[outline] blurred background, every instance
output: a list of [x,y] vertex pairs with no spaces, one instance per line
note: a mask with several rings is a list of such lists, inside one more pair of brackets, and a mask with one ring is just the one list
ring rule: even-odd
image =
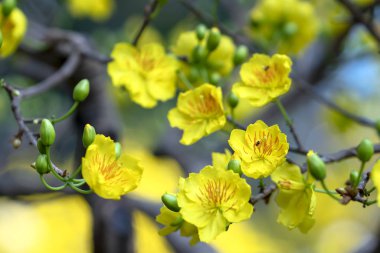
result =
[[[25,118],[36,118],[62,114],[70,107],[72,87],[81,78],[89,78],[93,89],[90,98],[70,120],[57,125],[58,140],[52,154],[57,165],[70,171],[79,163],[83,152],[79,146],[84,123],[92,123],[98,132],[110,135],[121,142],[125,151],[141,160],[145,170],[140,186],[120,201],[105,200],[93,195],[83,196],[68,190],[61,193],[52,193],[43,188],[35,171],[30,166],[39,153],[25,141],[17,150],[12,146],[18,128],[10,109],[10,102],[6,92],[0,91],[0,206],[0,253],[89,252],[201,252],[250,253],[303,252],[320,253],[379,252],[380,211],[376,205],[364,208],[357,202],[343,206],[323,194],[317,194],[316,225],[305,235],[296,229],[291,231],[276,222],[279,210],[273,196],[269,204],[258,202],[251,220],[234,225],[210,244],[188,245],[189,238],[180,237],[178,232],[166,237],[158,236],[159,224],[154,220],[161,206],[160,198],[163,193],[176,191],[178,179],[211,163],[211,152],[223,152],[227,148],[229,135],[220,131],[205,138],[190,147],[179,144],[182,131],[170,128],[166,114],[176,103],[175,98],[148,110],[131,102],[126,92],[113,87],[107,75],[105,63],[89,58],[84,60],[72,77],[57,88],[23,102],[21,110]],[[262,1],[237,0],[193,1],[169,0],[151,22],[141,38],[140,43],[156,41],[162,43],[170,53],[181,32],[194,29],[201,22],[209,26],[220,25],[232,33],[236,44],[246,44],[252,51],[271,54],[280,51],[291,54],[294,64],[292,75],[307,81],[314,91],[350,112],[375,120],[380,119],[380,71],[379,42],[336,0],[284,1],[293,11],[289,14],[278,0],[272,17],[262,10],[264,17],[258,21],[253,11]],[[46,78],[56,70],[68,56],[57,52],[58,45],[44,45],[41,34],[49,35],[54,28],[75,32],[86,38],[87,45],[103,55],[108,56],[116,42],[131,42],[143,20],[145,7],[150,1],[126,0],[102,0],[98,7],[96,0],[19,0],[18,5],[24,12],[29,22],[27,34],[17,52],[10,57],[0,60],[0,77],[18,87],[28,87]],[[356,146],[364,137],[378,143],[376,131],[343,116],[320,101],[311,93],[307,93],[294,81],[290,92],[282,98],[305,148],[325,154]],[[262,118],[268,125],[279,124],[282,130],[291,136],[277,108],[270,104],[262,109],[250,107],[246,101],[240,101],[236,113],[237,120],[245,125]],[[352,169],[358,169],[360,162],[353,158],[328,165],[328,185],[332,188],[343,187]],[[350,1],[362,11],[371,8],[371,19],[376,26],[380,8],[375,1],[356,1]],[[298,25],[298,30],[280,35],[268,35],[263,31],[280,29],[278,25],[292,23]],[[294,2],[305,2],[312,7],[311,12],[299,17],[293,6]],[[228,91],[238,76],[238,66],[229,77],[222,79],[223,90]],[[302,165],[306,157],[290,153],[289,157]],[[301,29],[313,30],[312,34],[303,35]],[[259,193],[256,184],[252,181],[253,193]],[[90,13],[81,12],[80,1]],[[266,24],[274,23],[276,28],[265,28]],[[289,44],[301,46],[297,48],[284,47]],[[293,38],[305,38],[300,43]],[[294,146],[293,138],[289,137],[290,144]],[[371,167],[377,156],[366,167]],[[307,23],[306,29],[300,23]],[[281,15],[287,17],[276,20]]]

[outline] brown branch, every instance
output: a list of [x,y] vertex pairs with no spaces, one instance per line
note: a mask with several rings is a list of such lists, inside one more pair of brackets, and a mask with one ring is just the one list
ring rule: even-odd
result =
[[270,184],[264,188],[263,192],[260,193],[256,195],[252,196],[249,202],[253,205],[257,203],[258,201],[263,199],[264,200],[268,199],[271,195],[277,188],[278,187],[274,184]]
[[144,9],[144,18],[143,22],[134,39],[133,40],[132,45],[136,46],[141,36],[146,28],[149,24],[152,18],[152,15],[158,6],[159,5],[159,1],[157,0],[153,0],[153,1],[146,5]]

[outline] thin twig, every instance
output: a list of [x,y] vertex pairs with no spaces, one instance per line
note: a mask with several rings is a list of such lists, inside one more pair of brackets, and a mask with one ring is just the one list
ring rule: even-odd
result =
[[143,32],[150,22],[151,20],[152,15],[158,6],[159,5],[159,1],[157,0],[153,0],[152,2],[145,6],[144,11],[144,19],[142,24],[132,43],[135,47],[136,46]]
[[257,203],[260,200],[265,199],[271,196],[271,195],[277,188],[278,187],[274,184],[269,184],[271,185],[266,186],[264,190],[260,193],[256,195],[252,196],[249,202],[253,205]]

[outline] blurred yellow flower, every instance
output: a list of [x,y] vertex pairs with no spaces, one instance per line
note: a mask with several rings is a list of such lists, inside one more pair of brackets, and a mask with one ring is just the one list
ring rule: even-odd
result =
[[136,145],[133,145],[131,149],[127,150],[128,154],[135,158],[139,160],[139,164],[144,170],[144,176],[142,177],[138,188],[131,193],[132,196],[136,196],[140,198],[143,198],[148,200],[157,202],[161,201],[161,196],[166,192],[172,192],[177,191],[178,181],[181,176],[184,176],[181,168],[177,161],[169,157],[155,156],[146,150],[136,148]]
[[160,214],[156,217],[156,221],[165,226],[159,231],[159,235],[165,236],[170,234],[178,230],[180,230],[180,232],[181,236],[190,237],[191,237],[190,241],[190,245],[194,245],[199,242],[198,229],[193,225],[183,220],[182,215],[178,212],[174,212],[168,209],[167,207],[163,206],[160,210]]
[[299,53],[309,45],[316,37],[318,30],[318,21],[312,5],[306,1],[294,0],[262,0],[251,10],[251,27],[252,37],[264,46],[272,48],[277,47],[277,52],[282,53],[295,54]]
[[198,229],[200,241],[209,242],[215,238],[221,233],[225,231],[232,222],[239,222],[250,218],[253,211],[253,206],[248,202],[251,196],[251,189],[244,179],[240,178],[238,174],[228,170],[218,169],[211,166],[206,166],[198,173],[190,173],[189,177],[184,180],[180,181],[179,190],[177,196],[180,213],[185,221],[196,226]]
[[226,122],[226,118],[224,112],[222,100],[222,89],[206,83],[192,90],[180,94],[177,103],[177,107],[169,111],[168,115],[168,119],[172,127],[176,127],[184,130],[184,132],[180,142],[185,145],[191,145],[203,137],[223,128]]
[[151,108],[156,106],[158,100],[165,101],[171,98],[175,95],[176,87],[176,79],[177,61],[173,58],[165,54],[164,48],[161,45],[153,43],[143,45],[138,49],[129,44],[123,43],[117,43],[114,48],[111,55],[113,61],[108,64],[108,72],[112,80],[113,85],[117,87],[122,87],[126,88],[134,102],[146,108]]
[[72,16],[80,18],[84,17],[88,17],[95,21],[103,21],[109,18],[111,15],[114,8],[114,0],[68,0],[67,5],[68,3],[68,9]]
[[121,154],[119,158],[116,157],[115,144],[111,138],[97,134],[93,143],[87,148],[85,156],[82,160],[82,171],[83,177],[91,189],[98,195],[107,199],[120,199],[120,196],[129,192],[136,188],[140,181],[143,170],[138,164],[137,160],[125,154]]
[[291,71],[292,61],[288,56],[284,55],[276,54],[271,57],[261,54],[254,54],[252,58],[248,62],[243,64],[240,71],[240,75],[241,81],[234,84],[231,90],[239,97],[248,99],[252,106],[262,106],[272,101],[272,100],[285,93],[289,90],[291,84],[291,80],[288,75]]
[[23,12],[19,8],[14,8],[8,17],[4,17],[1,10],[2,6],[0,2],[0,27],[3,38],[2,46],[1,44],[0,49],[0,57],[6,57],[13,53],[17,48],[24,36],[26,31],[27,25],[27,19]]
[[4,198],[0,198],[0,252],[3,253],[46,253],[51,252],[62,253],[75,252],[88,253],[93,252],[92,245],[92,220],[90,207],[84,198],[78,195],[65,196],[61,194],[43,194],[29,196],[21,201],[17,201]]
[[376,188],[378,193],[377,196],[377,203],[380,208],[380,160],[377,160],[371,172],[370,176],[372,180],[374,185]]
[[[230,74],[233,68],[233,59],[235,50],[235,46],[231,38],[222,34],[220,42],[217,48],[209,54],[207,58],[207,62],[206,66],[208,74],[214,73],[218,73],[222,76],[226,76]],[[188,31],[180,34],[177,40],[175,45],[172,49],[174,53],[178,56],[186,57],[190,61],[188,62],[193,62],[193,50],[199,43],[194,31]],[[182,62],[181,64],[181,68],[191,81],[195,85],[200,85],[205,81],[202,77],[200,73],[198,73],[198,78],[190,77],[190,67],[188,63]],[[199,45],[206,46],[206,40],[204,39]],[[206,33],[206,38],[208,36]]]
[[244,174],[255,179],[266,177],[270,175],[273,171],[285,161],[286,154],[288,153],[289,146],[286,135],[282,133],[278,125],[275,125],[268,127],[263,121],[259,120],[248,126],[246,131],[238,129],[234,129],[231,133],[228,143],[235,152],[235,155],[241,159],[241,168]]
[[316,197],[313,189],[313,185],[311,182],[307,182],[301,173],[301,170],[298,166],[285,162],[282,166],[278,167],[271,175],[272,180],[275,182],[279,190],[276,201],[281,210],[277,220],[281,224],[291,229],[298,227],[301,232],[305,233],[313,226],[315,221],[313,217],[316,206]]

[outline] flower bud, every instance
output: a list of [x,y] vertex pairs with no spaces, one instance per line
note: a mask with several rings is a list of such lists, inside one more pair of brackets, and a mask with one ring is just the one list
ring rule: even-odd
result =
[[352,172],[351,170],[350,177],[350,181],[354,186],[359,180],[359,172],[355,170],[353,170]]
[[40,135],[41,141],[44,146],[50,146],[54,143],[55,139],[55,131],[54,127],[51,122],[51,121],[47,119],[43,119],[41,123],[40,130]]
[[120,157],[122,149],[121,144],[119,142],[115,142],[115,149],[116,159],[118,159]]
[[35,168],[39,174],[45,174],[49,172],[49,168],[48,164],[47,155],[43,154],[40,154],[37,158],[37,159],[35,163]]
[[170,224],[170,225],[175,227],[181,225],[184,221],[184,219],[180,216],[179,216],[171,223]]
[[380,137],[380,120],[377,120],[375,123],[375,127],[378,134]]
[[165,206],[170,210],[174,212],[179,212],[180,208],[178,205],[177,199],[175,195],[167,193],[163,194],[165,195],[162,195],[161,199]]
[[325,164],[321,158],[315,153],[313,151],[309,151],[307,155],[307,165],[310,172],[313,177],[317,180],[322,181],[325,179],[326,175],[326,171]]
[[227,98],[229,106],[233,109],[237,106],[239,102],[239,98],[238,97],[235,93],[231,92],[230,92]]
[[240,176],[242,173],[240,163],[241,163],[240,160],[233,159],[229,161],[227,168],[228,170],[232,170],[234,172],[239,174]]
[[363,139],[360,143],[356,149],[357,153],[357,157],[363,162],[366,162],[370,160],[374,153],[374,147],[372,142],[368,139]]
[[40,137],[37,141],[37,147],[40,154],[46,154],[46,149],[43,143],[42,142],[41,138]]
[[82,79],[74,88],[73,93],[73,97],[74,101],[79,102],[81,102],[85,100],[89,94],[90,89],[90,85],[88,80],[86,79]]
[[291,36],[295,35],[298,31],[298,25],[296,23],[292,22],[286,22],[288,23],[284,23],[286,24],[284,25],[282,30],[285,35],[290,37]]
[[248,56],[248,48],[246,46],[242,45],[241,45],[237,47],[235,51],[233,61],[235,66],[242,64],[247,58]]
[[214,85],[218,85],[219,81],[220,83],[221,78],[220,74],[216,72],[215,72],[211,73],[211,74],[209,78],[210,83]]
[[202,62],[206,59],[207,55],[207,50],[202,46],[199,45],[195,47],[194,48],[192,52],[192,58],[194,62]]
[[198,40],[201,41],[203,40],[206,35],[206,34],[208,30],[206,26],[202,24],[201,24],[197,26],[196,31],[196,35]]
[[190,82],[194,82],[198,80],[200,77],[199,70],[195,67],[192,66],[190,69],[189,75],[188,78]]
[[95,128],[89,124],[86,124],[84,128],[83,134],[82,137],[82,141],[84,148],[88,148],[89,145],[91,145],[95,138],[96,134]]
[[21,139],[19,137],[15,137],[12,142],[12,145],[14,149],[18,149],[21,145],[22,143]]
[[221,38],[221,34],[219,30],[216,28],[212,28],[209,33],[209,35],[207,41],[207,48],[210,52],[215,50],[218,46],[220,42]]
[[2,3],[2,13],[4,17],[6,17],[10,15],[13,10],[17,5],[17,1],[15,0],[3,0]]

